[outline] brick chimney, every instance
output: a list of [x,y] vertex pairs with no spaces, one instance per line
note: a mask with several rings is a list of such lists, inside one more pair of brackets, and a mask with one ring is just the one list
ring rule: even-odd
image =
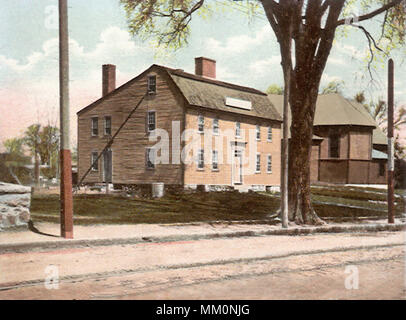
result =
[[102,86],[102,94],[103,98],[105,96],[112,91],[116,89],[116,65],[107,64],[102,66],[103,81]]
[[195,74],[201,76],[215,79],[216,77],[216,62],[215,60],[203,57],[197,57],[199,58],[195,58]]

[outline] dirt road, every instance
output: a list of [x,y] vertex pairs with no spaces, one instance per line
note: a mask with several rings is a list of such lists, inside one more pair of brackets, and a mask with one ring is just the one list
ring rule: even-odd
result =
[[[307,236],[273,236],[158,243],[97,247],[85,247],[24,253],[9,253],[0,255],[0,299],[405,299],[405,241],[403,232],[381,232],[357,234],[323,234]],[[53,276],[59,276],[59,284],[48,280]]]

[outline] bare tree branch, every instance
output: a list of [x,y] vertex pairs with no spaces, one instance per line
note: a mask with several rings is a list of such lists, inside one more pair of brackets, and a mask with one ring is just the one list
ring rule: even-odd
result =
[[[394,0],[378,9],[373,11],[369,13],[358,17],[358,22],[362,22],[362,21],[370,19],[398,5],[405,0]],[[346,23],[346,19],[342,19],[338,21],[337,20],[336,26],[345,25]]]
[[264,8],[264,10],[273,30],[275,30],[274,31],[279,43],[281,40],[281,32],[279,24],[276,17],[276,14],[279,14],[279,4],[272,0],[261,0],[261,2]]

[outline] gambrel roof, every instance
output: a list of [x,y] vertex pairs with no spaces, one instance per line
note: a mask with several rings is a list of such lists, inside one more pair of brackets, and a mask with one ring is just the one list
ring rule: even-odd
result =
[[[171,77],[186,99],[189,105],[228,112],[274,120],[281,121],[282,119],[275,107],[268,99],[267,94],[255,89],[241,86],[219,81],[212,79],[194,75],[177,70],[166,68]],[[242,108],[238,108],[226,105],[226,98],[232,98],[251,102],[252,106],[251,110],[247,110]]]
[[[281,122],[282,118],[272,103],[268,98],[267,94],[256,89],[225,82],[185,72],[179,69],[174,69],[158,65],[153,65],[139,75],[95,102],[79,111],[78,115],[89,109],[94,107],[104,100],[120,91],[124,90],[143,76],[158,69],[166,72],[186,101],[186,105],[233,113],[243,115],[257,117]],[[250,103],[251,108],[240,108],[227,105],[226,100],[230,98]]]

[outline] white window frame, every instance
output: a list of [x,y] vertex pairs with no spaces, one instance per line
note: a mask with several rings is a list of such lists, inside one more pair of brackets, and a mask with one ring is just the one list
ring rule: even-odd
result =
[[[157,127],[157,114],[155,110],[149,110],[147,113],[147,131],[149,132],[153,132]],[[154,114],[154,129],[152,130],[150,130],[150,114]]]
[[217,171],[219,170],[218,161],[218,152],[217,150],[213,150],[212,153],[212,169],[213,171]]
[[[255,172],[257,173],[260,173],[261,171],[261,155],[262,154],[258,153],[256,155],[256,166],[255,170],[256,168]],[[259,166],[259,171],[258,168],[258,164]],[[259,159],[259,164],[258,162]]]
[[267,173],[272,173],[272,155],[268,154],[267,157]]
[[[112,133],[112,117],[110,116],[105,116],[104,119],[104,135],[111,135]],[[108,117],[110,120],[110,133],[107,133],[106,128],[107,130],[107,121]]]
[[94,172],[98,172],[99,170],[99,161],[96,162],[97,169],[96,167],[95,169],[93,164],[99,155],[100,154],[96,151],[92,151],[91,154],[90,161],[91,167],[91,171]]
[[199,116],[198,114],[198,132],[200,133],[204,133],[204,128],[205,120],[204,116],[200,114]]
[[213,135],[219,135],[219,120],[218,118],[214,118],[213,121]]
[[270,126],[268,127],[267,140],[268,142],[272,142],[273,134],[273,130],[272,126]]
[[[147,78],[147,88],[148,94],[156,94],[157,90],[157,79],[156,75],[149,75]],[[155,83],[152,84],[151,82],[151,78],[152,80],[153,78]],[[153,90],[151,90],[151,87],[153,87]]]
[[[91,136],[96,137],[99,135],[99,123],[98,118],[97,116],[93,116],[92,118],[91,116]],[[96,128],[94,125],[94,120],[96,120],[97,126]],[[94,129],[97,129],[97,134],[94,134]]]
[[236,138],[241,138],[241,122],[237,121],[236,123],[235,121],[235,134]]
[[[155,148],[151,147],[147,147],[145,153],[145,166],[147,170],[154,170],[156,167],[155,162],[156,156],[156,152]],[[150,155],[152,150],[152,152],[153,158],[151,162]],[[151,163],[151,166],[148,164]]]
[[197,169],[200,170],[204,170],[205,165],[204,158],[204,149],[198,149],[197,156]]
[[259,141],[261,140],[261,127],[260,125],[256,125],[256,140]]

